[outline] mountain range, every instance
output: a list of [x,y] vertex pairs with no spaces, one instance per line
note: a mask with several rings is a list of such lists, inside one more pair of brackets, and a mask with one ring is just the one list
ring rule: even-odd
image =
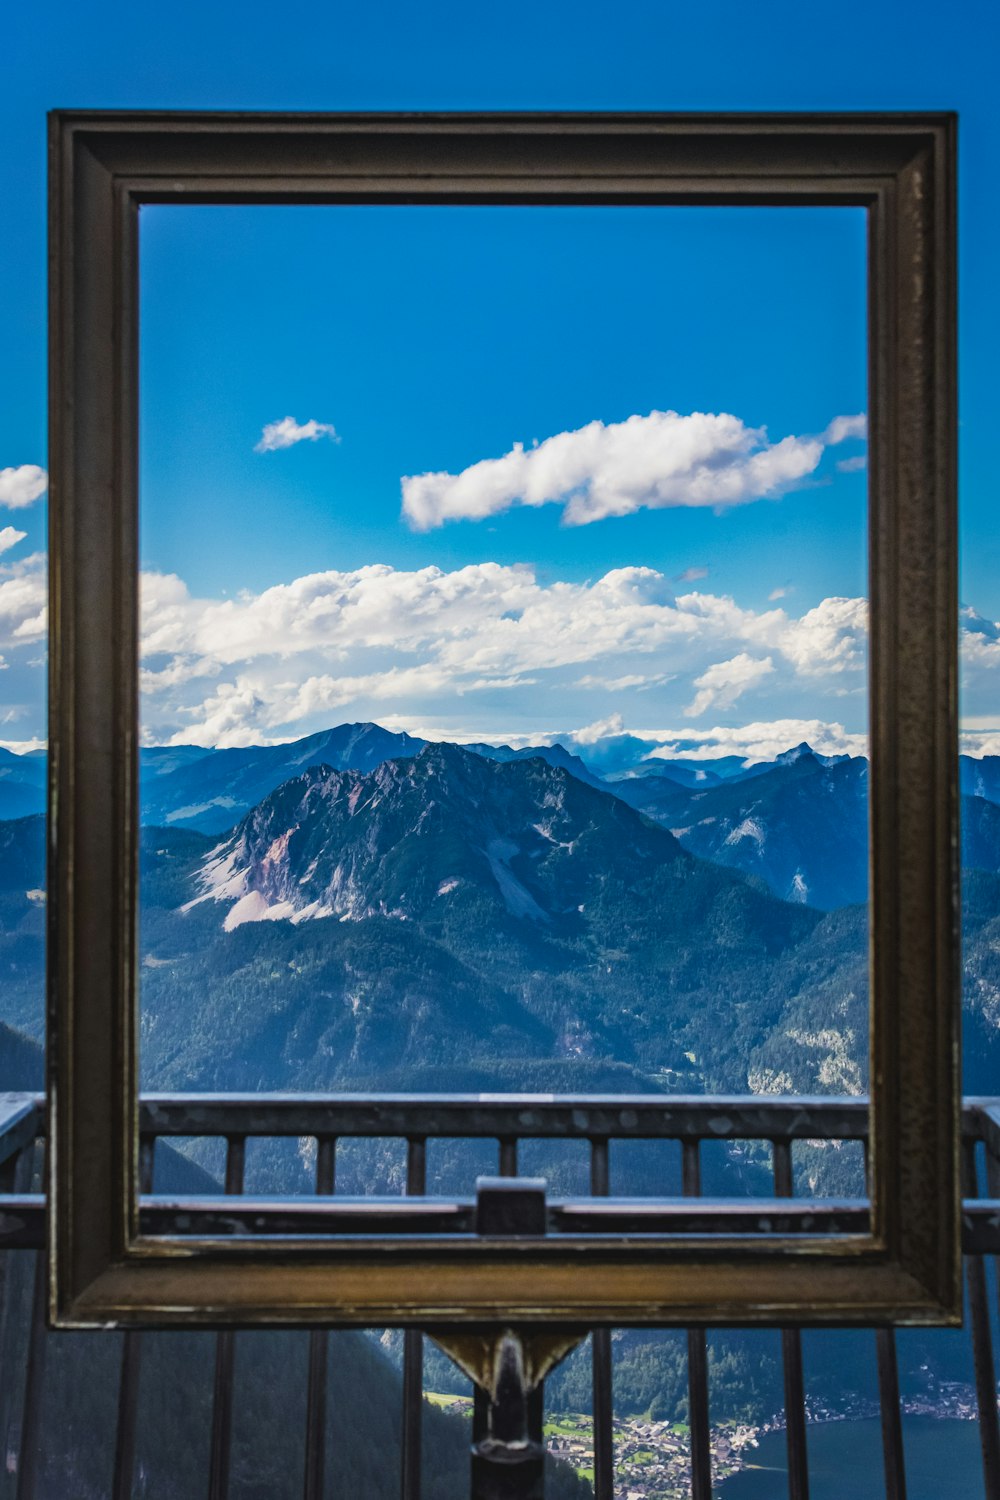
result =
[[[861,1089],[866,1078],[867,988],[864,895],[866,793],[864,760],[825,761],[802,746],[752,775],[737,770],[711,784],[681,785],[662,771],[605,783],[560,746],[544,753],[418,742],[365,724],[267,750],[146,752],[143,807],[178,811],[171,785],[220,811],[282,778],[221,834],[185,827],[183,816],[144,832],[142,890],[143,1060],[147,1082],[160,1087],[330,1087],[435,1077],[438,1086],[525,1087],[544,1075],[547,1087],[719,1088]],[[6,972],[4,1020],[38,1035],[44,894],[41,819],[0,822],[0,960]],[[968,1002],[991,1058],[999,996],[987,932],[1000,910],[997,874],[999,806],[978,795],[964,799],[967,853],[978,873],[966,883]],[[976,762],[983,789],[993,790],[992,767]]]

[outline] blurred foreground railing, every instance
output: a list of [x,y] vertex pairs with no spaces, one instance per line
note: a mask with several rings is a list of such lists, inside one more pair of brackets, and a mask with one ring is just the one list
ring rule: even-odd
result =
[[[499,1177],[518,1177],[520,1145],[527,1141],[576,1141],[589,1152],[589,1194],[552,1198],[522,1194],[534,1219],[528,1232],[554,1235],[672,1233],[771,1235],[866,1232],[869,1223],[866,1198],[794,1198],[794,1143],[853,1141],[866,1151],[869,1111],[863,1098],[248,1095],[151,1095],[140,1106],[141,1224],[147,1234],[272,1236],[417,1234],[473,1236],[484,1232],[484,1216],[510,1211],[489,1187],[451,1196],[426,1193],[428,1141],[493,1140]],[[39,1425],[44,1353],[44,1200],[39,1190],[45,1130],[43,1102],[39,1096],[0,1095],[0,1250],[33,1253],[34,1277],[30,1335],[22,1358],[0,1369],[0,1403],[16,1383],[21,1422],[14,1446],[17,1500],[38,1500]],[[963,1238],[986,1500],[1000,1500],[1000,1430],[985,1258],[1000,1257],[1000,1099],[967,1099],[963,1112]],[[739,1201],[702,1199],[703,1146],[710,1141],[768,1143],[774,1193]],[[625,1141],[675,1141],[680,1153],[680,1194],[669,1198],[613,1197],[611,1145]],[[186,1196],[156,1192],[156,1142],[219,1137],[225,1144],[224,1193]],[[248,1140],[294,1138],[314,1146],[312,1193],[284,1198],[244,1193]],[[365,1197],[336,1193],[338,1147],[355,1139],[402,1141],[407,1153],[402,1193]],[[328,1333],[316,1328],[311,1334],[303,1428],[305,1500],[322,1500],[328,1471],[336,1473],[336,1454],[325,1453]],[[473,1419],[474,1495],[540,1495],[541,1463],[525,1467],[522,1488],[512,1472],[491,1464],[487,1436],[505,1427],[504,1403],[517,1399],[512,1387],[493,1404],[477,1389]],[[905,1500],[906,1486],[895,1333],[874,1330],[887,1500]],[[229,1500],[235,1333],[217,1333],[209,1462],[204,1493],[212,1500]],[[123,1339],[111,1500],[134,1496],[139,1375],[144,1334],[129,1331]],[[706,1331],[692,1327],[687,1333],[692,1500],[711,1500],[712,1488]],[[408,1329],[403,1350],[401,1498],[420,1500],[424,1336]],[[800,1333],[782,1331],[789,1500],[808,1498],[805,1394]],[[595,1500],[614,1500],[613,1397],[610,1332],[596,1329],[592,1336]],[[542,1449],[542,1398],[535,1391],[526,1406],[532,1446]],[[8,1347],[6,1295],[0,1310],[0,1351]]]

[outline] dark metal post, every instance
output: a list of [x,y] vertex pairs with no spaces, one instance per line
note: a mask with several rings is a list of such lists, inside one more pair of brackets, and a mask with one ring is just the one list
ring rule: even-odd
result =
[[[895,1329],[889,1327],[876,1330],[875,1334],[885,1489],[887,1500],[906,1500],[905,1452],[903,1439]],[[869,1143],[867,1138],[863,1141],[865,1191],[870,1194],[870,1175]]]
[[[129,1330],[123,1335],[112,1490],[113,1500],[131,1500],[135,1463],[137,1418],[143,1335],[138,1330]],[[139,1172],[139,1190],[142,1195],[152,1192],[155,1139],[144,1135],[140,1141]]]
[[[594,1444],[594,1500],[614,1500],[614,1450],[611,1334],[609,1329],[599,1328],[592,1331],[593,1432]],[[609,1141],[607,1137],[591,1140],[591,1196],[608,1196],[610,1189]]]
[[876,1354],[878,1375],[886,1500],[906,1500],[905,1460],[901,1416],[896,1340],[894,1328],[876,1329]]
[[[328,1332],[324,1329],[313,1329],[309,1335],[304,1478],[304,1500],[322,1500],[324,1489],[328,1359]],[[328,1196],[334,1192],[336,1139],[325,1135],[317,1139],[316,1192],[318,1196]]]
[[[712,1486],[707,1343],[705,1329],[689,1328],[687,1332],[689,1401],[692,1484],[692,1500],[712,1500]],[[701,1195],[700,1142],[696,1139],[682,1141],[682,1188],[684,1196],[696,1197]]]
[[[401,1500],[421,1500],[423,1369],[423,1336],[419,1330],[407,1329],[404,1334],[402,1447],[401,1464]],[[412,1137],[408,1139],[406,1192],[408,1196],[420,1196],[426,1192],[426,1139],[421,1137]]]
[[495,1389],[485,1404],[485,1433],[474,1442],[471,1479],[471,1500],[544,1500],[543,1394],[540,1385],[531,1391],[526,1389],[522,1345],[517,1335],[509,1334],[504,1337],[499,1351]]
[[[983,1467],[984,1489],[987,1500],[996,1500],[1000,1495],[1000,1425],[998,1421],[997,1392],[985,1272],[985,1257],[981,1255],[967,1255],[965,1261]],[[974,1140],[963,1143],[964,1194],[971,1199],[978,1196],[978,1178]]]
[[[7,1377],[7,1373],[20,1369],[24,1361],[25,1342],[30,1336],[30,1306],[33,1298],[28,1279],[33,1277],[35,1262],[32,1255],[13,1254],[9,1251],[0,1254],[0,1363],[0,1452],[5,1452],[11,1442],[19,1416],[18,1401],[23,1401],[23,1389],[18,1393],[15,1381]],[[0,1193],[21,1193],[30,1191],[32,1163],[35,1149],[33,1143],[23,1147],[0,1164]]]
[[[790,1500],[808,1500],[809,1491],[804,1382],[801,1336],[797,1329],[783,1329],[781,1333],[785,1399],[785,1408]],[[772,1141],[775,1191],[778,1197],[792,1197],[794,1188],[790,1142],[784,1139]]]
[[[46,1255],[42,1251],[34,1253],[33,1287],[19,1449],[16,1494],[17,1500],[36,1500],[41,1457],[40,1425],[46,1346],[46,1330],[45,1323],[47,1294]],[[29,1184],[33,1174],[35,1151],[29,1146],[22,1154],[24,1177]],[[44,1174],[44,1150],[42,1170]]]
[[[222,1331],[217,1336],[213,1397],[208,1500],[229,1500],[235,1335],[232,1331]],[[245,1161],[245,1136],[231,1136],[227,1142],[225,1192],[229,1195],[237,1195],[243,1192]]]

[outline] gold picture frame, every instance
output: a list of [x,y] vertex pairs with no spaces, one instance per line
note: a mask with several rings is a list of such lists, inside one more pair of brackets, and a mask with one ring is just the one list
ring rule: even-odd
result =
[[[948,114],[787,115],[58,113],[50,118],[51,607],[48,1054],[51,1320],[63,1328],[152,1323],[331,1325],[954,1322],[960,1318],[957,781],[955,118]],[[697,1238],[591,1236],[233,1240],[143,1234],[140,1219],[135,945],[137,890],[137,482],[138,210],[143,203],[409,203],[862,205],[868,212],[870,421],[871,1210],[868,1233],[745,1238],[731,1232]]]

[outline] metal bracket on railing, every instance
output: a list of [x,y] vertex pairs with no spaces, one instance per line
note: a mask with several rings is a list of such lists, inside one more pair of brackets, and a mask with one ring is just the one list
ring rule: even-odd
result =
[[433,1339],[476,1386],[472,1437],[471,1500],[542,1500],[544,1485],[543,1381],[546,1375],[582,1341],[583,1333],[550,1333],[505,1328],[477,1333],[432,1332]]
[[475,1232],[482,1236],[516,1237],[545,1235],[547,1228],[546,1180],[541,1178],[489,1177],[477,1177],[476,1197]]
[[[541,1500],[544,1485],[543,1382],[546,1375],[582,1341],[582,1333],[520,1331],[507,1327],[479,1332],[433,1331],[434,1341],[473,1382],[476,1388],[473,1428],[471,1500]],[[544,1236],[547,1228],[546,1180],[510,1177],[484,1177],[477,1180],[475,1228],[480,1236],[508,1238]]]

